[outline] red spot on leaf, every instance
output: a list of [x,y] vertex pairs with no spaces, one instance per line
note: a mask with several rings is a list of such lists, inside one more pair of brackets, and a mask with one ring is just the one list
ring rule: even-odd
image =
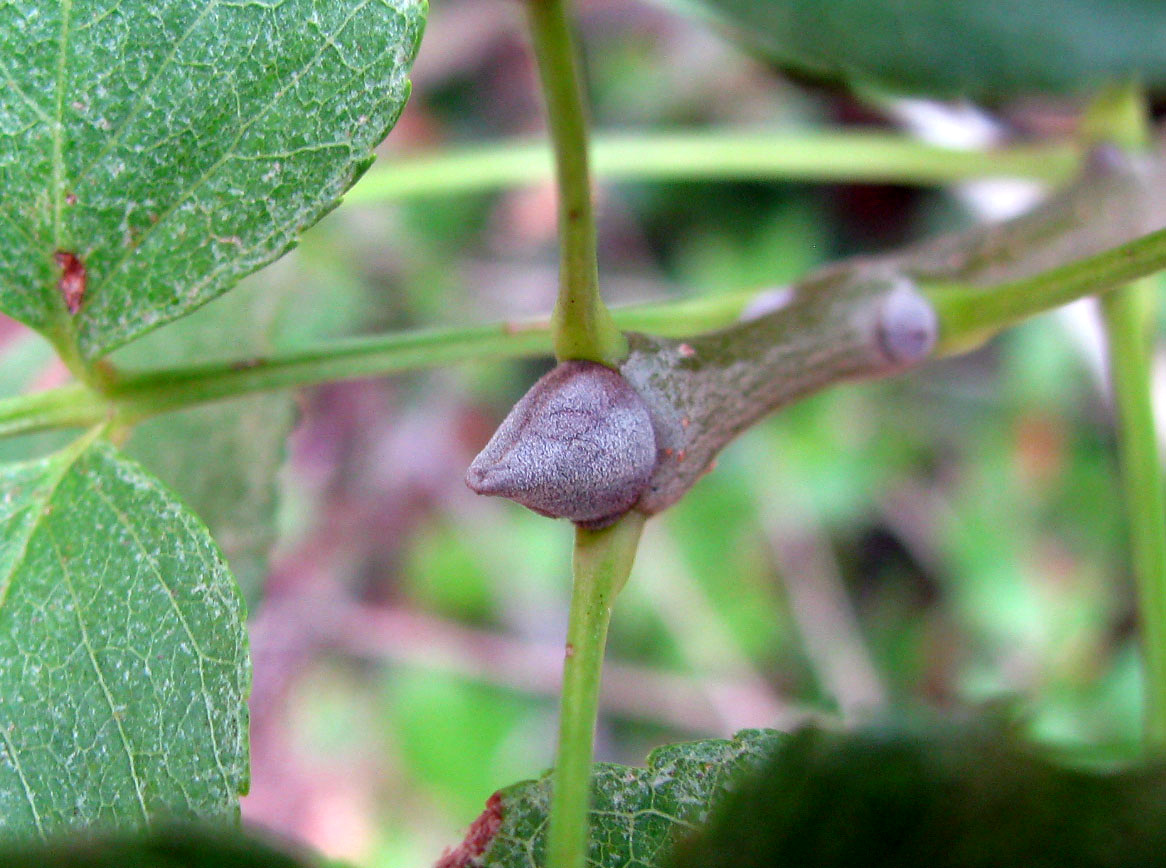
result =
[[75,254],[67,251],[57,251],[54,256],[55,261],[62,271],[57,286],[64,300],[69,313],[75,315],[80,309],[85,295],[87,278],[85,266]]
[[471,825],[462,843],[452,849],[447,849],[433,868],[470,868],[474,859],[483,854],[493,839],[502,823],[502,800],[500,794],[496,792],[487,800],[485,810]]

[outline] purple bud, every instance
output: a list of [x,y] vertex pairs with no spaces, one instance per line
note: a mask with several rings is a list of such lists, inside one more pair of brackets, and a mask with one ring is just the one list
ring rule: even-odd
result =
[[569,361],[561,363],[535,383],[518,402],[466,473],[466,485],[479,494],[505,496],[545,516],[567,518],[588,528],[609,525],[635,505],[651,477],[656,465],[656,447],[653,427],[644,401],[619,373],[595,362]]
[[926,358],[934,348],[938,338],[939,326],[937,315],[931,303],[909,284],[905,282],[889,291],[881,306],[878,325],[880,346],[889,360],[897,364],[914,364]]

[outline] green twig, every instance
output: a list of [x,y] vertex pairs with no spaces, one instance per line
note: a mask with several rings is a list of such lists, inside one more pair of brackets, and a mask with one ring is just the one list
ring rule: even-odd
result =
[[588,838],[588,815],[593,749],[604,649],[614,600],[625,583],[630,572],[645,519],[642,514],[633,510],[611,527],[596,531],[577,527],[574,560],[574,584],[568,626],[561,701],[558,751],[554,773],[546,865],[550,868],[584,868]]
[[1148,748],[1158,753],[1166,752],[1166,499],[1151,400],[1151,369],[1150,314],[1160,283],[1151,277],[1102,298],[1103,319],[1108,340],[1108,354],[1114,406],[1117,419],[1119,455],[1128,520],[1133,569],[1137,590],[1145,673],[1145,735]]
[[[1068,143],[1017,145],[987,150],[958,150],[930,145],[902,135],[864,132],[765,132],[720,130],[708,132],[597,136],[590,148],[595,175],[610,180],[661,181],[694,180],[743,180],[868,182],[935,185],[988,177],[1019,177],[1057,185],[1070,179],[1080,169],[1081,151]],[[346,203],[377,203],[462,193],[478,193],[549,180],[554,170],[551,148],[539,141],[510,141],[379,161],[344,198]]]
[[1083,258],[1024,279],[984,287],[955,286],[940,282],[920,285],[934,305],[940,320],[939,354],[950,354],[966,350],[969,345],[1037,313],[1052,309],[1082,297],[1106,291],[1166,268],[1166,229],[1161,229],[1095,255]]
[[[130,423],[163,412],[253,393],[415,370],[463,362],[548,355],[552,350],[549,316],[489,325],[337,340],[320,346],[229,362],[187,366],[136,373],[123,371],[100,391],[76,383],[38,393],[0,400],[0,437],[53,428],[88,427],[113,414]],[[681,301],[616,309],[613,314],[620,328],[677,337],[733,323],[757,293],[749,291]]]
[[546,102],[548,122],[555,158],[559,200],[560,288],[553,315],[555,355],[560,359],[586,359],[616,367],[627,356],[627,344],[600,297],[597,264],[596,229],[592,206],[586,119],[581,86],[564,0],[527,0],[532,40]]
[[[420,331],[334,341],[318,347],[229,362],[124,375],[107,390],[111,397],[134,411],[151,415],[157,412],[250,393],[429,368],[462,362],[547,355],[552,351],[551,322],[546,316],[489,325]],[[650,329],[666,335],[683,335],[700,328],[713,328],[734,322],[756,293],[748,292],[662,304],[635,306],[618,310],[615,315],[620,327],[631,330]]]
[[[128,421],[159,413],[241,395],[477,360],[528,357],[550,353],[552,346],[549,317],[490,325],[349,339],[257,358],[120,375],[96,389],[75,384],[35,394],[0,400],[0,437],[51,428],[88,427],[115,412]],[[1084,296],[1096,294],[1166,268],[1166,230],[1160,230],[1101,253],[1021,281],[979,288],[927,282],[920,286],[936,306],[941,324],[941,354],[957,353],[981,336],[994,333],[1024,318]],[[619,327],[666,337],[682,337],[731,325],[757,296],[755,290],[689,300],[616,309],[613,314]]]
[[70,428],[88,428],[101,423],[113,414],[113,408],[110,402],[97,392],[81,383],[71,383],[64,386],[31,394],[0,400],[0,437],[53,429]]

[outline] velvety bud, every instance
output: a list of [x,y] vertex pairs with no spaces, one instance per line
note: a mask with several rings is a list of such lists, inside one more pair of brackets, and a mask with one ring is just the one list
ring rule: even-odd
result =
[[480,494],[505,496],[545,516],[567,518],[585,527],[603,527],[615,521],[635,504],[652,476],[656,462],[656,445],[652,424],[644,401],[619,373],[595,362],[569,361],[561,363],[535,383],[511,411],[482,452],[474,460],[465,476],[469,488]]
[[934,348],[938,338],[939,328],[938,317],[932,304],[910,285],[905,283],[891,290],[882,303],[879,322],[879,339],[882,350],[893,363],[912,364],[920,361],[929,355]]

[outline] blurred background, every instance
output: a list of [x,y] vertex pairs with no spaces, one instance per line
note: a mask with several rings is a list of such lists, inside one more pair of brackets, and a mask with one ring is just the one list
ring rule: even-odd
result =
[[[648,525],[636,568],[614,614],[598,740],[599,759],[639,764],[654,745],[759,726],[791,727],[813,717],[851,719],[879,711],[1003,704],[1042,741],[1068,751],[1136,752],[1140,701],[1131,588],[1109,418],[1089,305],[1030,321],[977,352],[892,381],[839,387],[785,410],[735,443],[682,503]],[[234,401],[150,421],[135,432],[128,448],[202,514],[223,546],[251,602],[255,671],[252,710],[253,783],[243,817],[338,859],[375,867],[427,865],[458,839],[495,789],[540,774],[553,758],[558,675],[569,591],[571,527],[468,492],[461,476],[506,411],[551,361],[490,362]],[[556,290],[555,192],[542,184],[510,191],[341,207],[310,232],[297,250],[212,305],[116,354],[124,366],[225,358],[337,336],[485,322],[549,311]],[[891,247],[1025,206],[1040,191],[1014,183],[928,191],[890,186],[765,183],[599,184],[602,286],[611,304],[700,296],[779,285],[832,258]],[[954,145],[1071,134],[1078,105],[1016,104],[989,118],[963,107],[862,104],[841,92],[789,81],[700,22],[636,0],[578,0],[594,126],[605,131],[730,128],[789,130],[844,126],[895,127]],[[508,0],[442,0],[434,5],[415,71],[413,97],[380,157],[542,134],[541,104],[518,5]],[[47,387],[66,378],[46,344],[11,321],[0,320],[0,394]],[[67,434],[0,442],[2,458],[37,454]]]

